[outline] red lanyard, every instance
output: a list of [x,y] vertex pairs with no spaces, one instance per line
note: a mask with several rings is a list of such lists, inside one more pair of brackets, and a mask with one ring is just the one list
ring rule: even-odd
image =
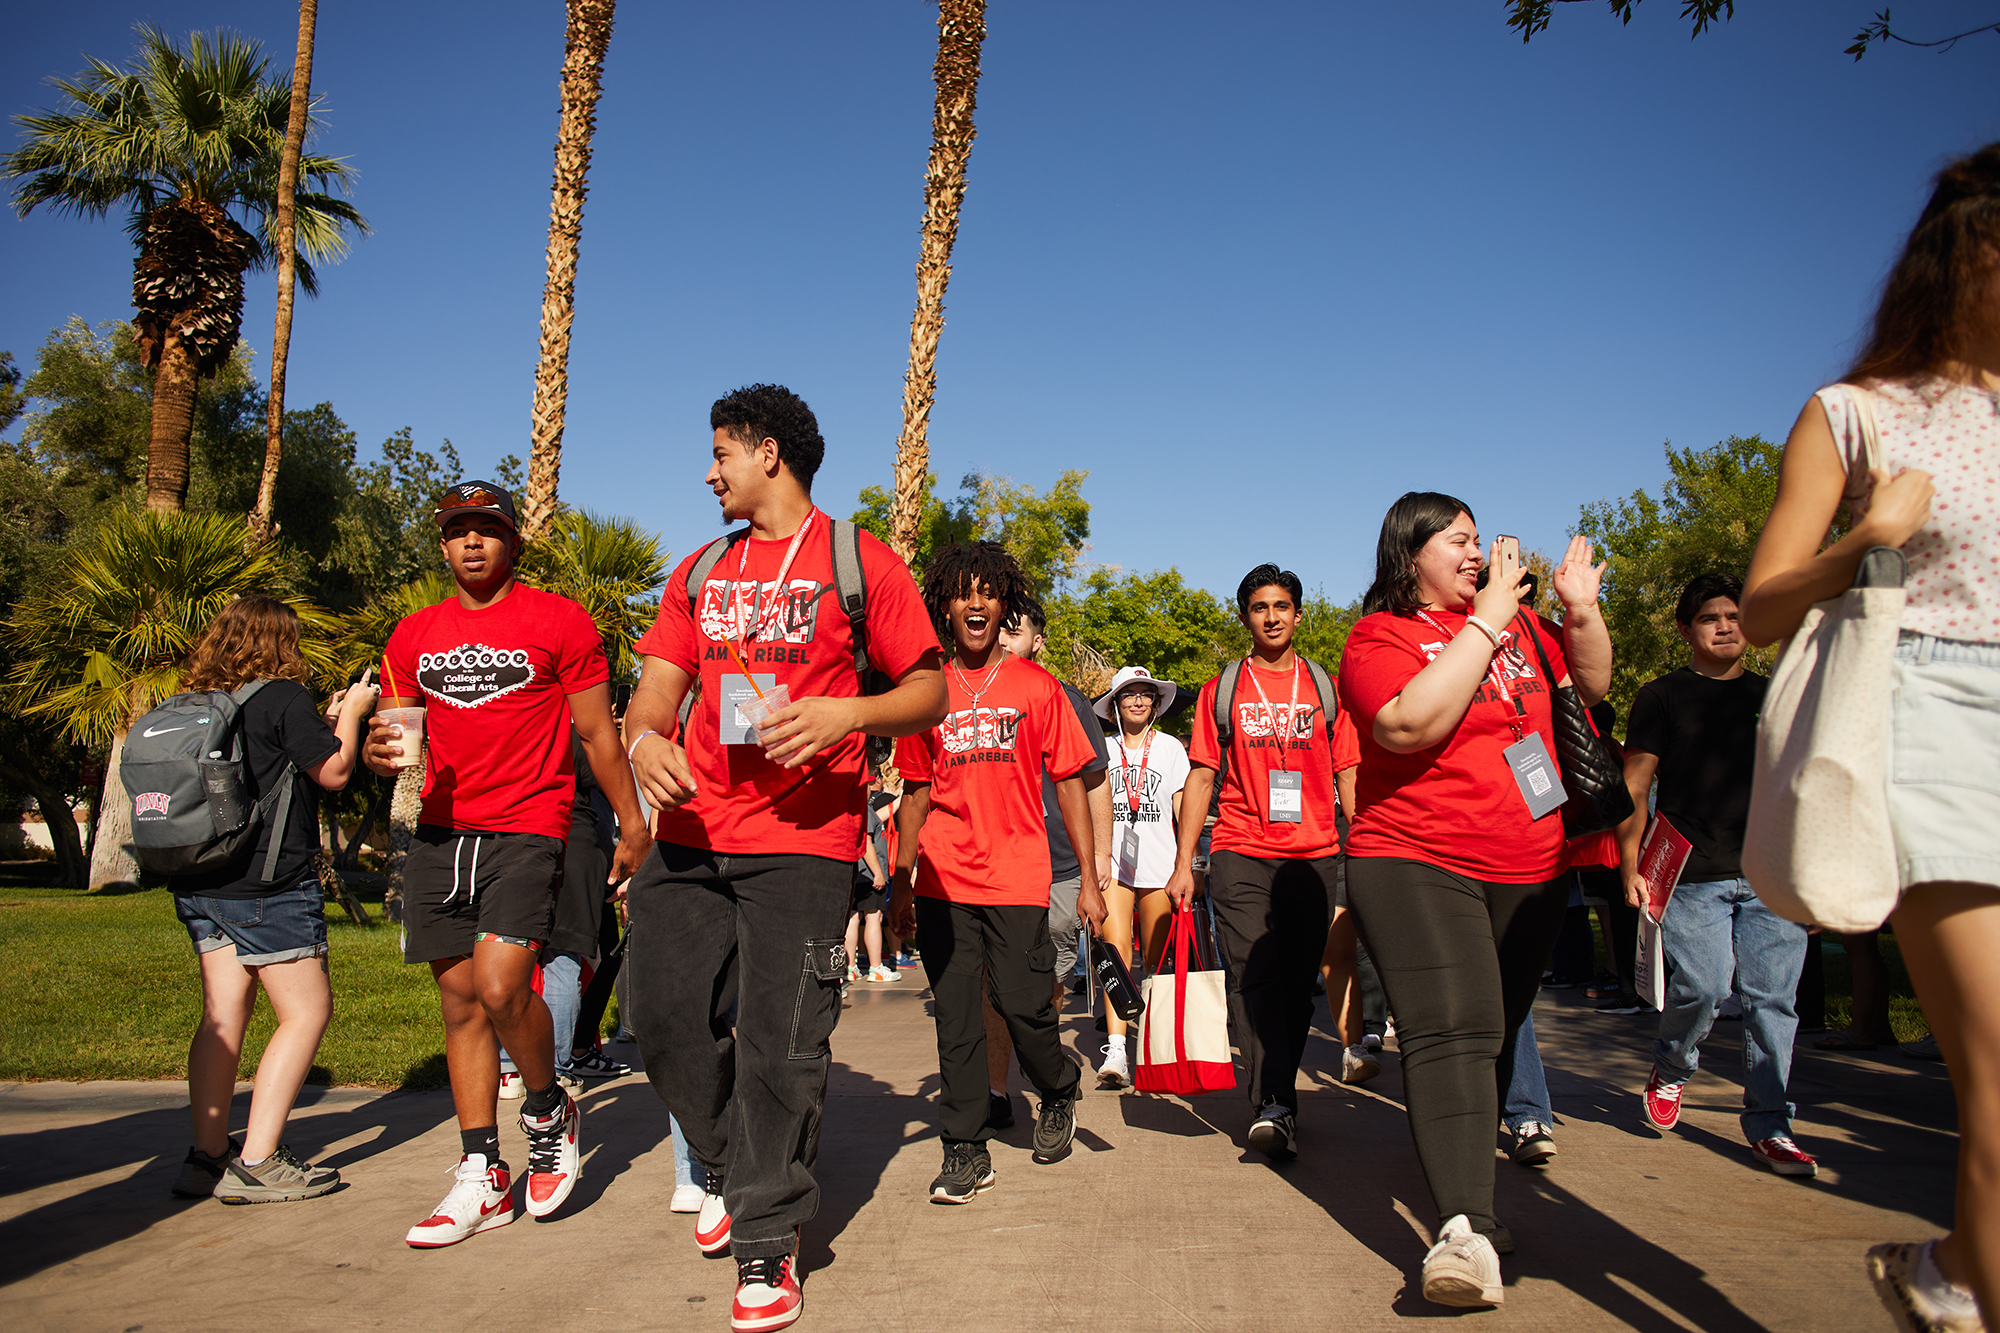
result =
[[[750,611],[746,618],[743,606],[744,584],[751,539],[746,535],[742,543],[733,600],[741,655],[747,660],[747,649],[750,642],[757,637],[761,629],[759,609],[759,585],[752,583],[750,587]],[[779,597],[783,597],[788,574],[817,513],[816,507],[811,509],[792,539],[782,562],[774,585]]]
[[1120,736],[1121,756],[1124,760],[1124,785],[1127,798],[1128,815],[1131,822],[1136,822],[1138,808],[1143,798],[1151,748],[1156,730],[1149,724],[1139,767],[1138,795],[1134,795],[1129,751]]
[[[1520,699],[1508,688],[1504,671],[1499,664],[1500,650],[1496,644],[1489,660],[1487,675],[1503,699],[1514,707],[1507,720],[1517,742],[1525,737],[1521,717],[1525,715],[1525,709]],[[1426,612],[1419,609],[1418,616],[1449,641],[1454,636]]]
[[1295,655],[1291,697],[1283,728],[1280,732],[1276,711],[1257,676],[1257,672],[1252,659],[1245,658],[1246,672],[1272,719],[1273,731],[1279,733],[1280,771],[1288,771],[1289,732],[1295,728],[1296,710],[1302,665]]

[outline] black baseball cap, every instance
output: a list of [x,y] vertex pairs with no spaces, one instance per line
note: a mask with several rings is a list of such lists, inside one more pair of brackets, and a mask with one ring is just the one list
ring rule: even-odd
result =
[[519,528],[515,503],[510,491],[491,482],[475,480],[459,483],[445,492],[437,501],[434,516],[441,528],[453,515],[470,512],[484,512],[496,514],[518,532]]

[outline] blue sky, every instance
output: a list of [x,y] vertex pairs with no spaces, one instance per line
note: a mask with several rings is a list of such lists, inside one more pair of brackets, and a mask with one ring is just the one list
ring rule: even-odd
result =
[[[1600,4],[1560,4],[1551,29],[1523,48],[1495,0],[1408,4],[992,0],[970,180],[947,309],[931,448],[944,485],[977,468],[1043,488],[1066,466],[1090,470],[1094,561],[1139,571],[1171,566],[1226,595],[1246,568],[1270,558],[1344,601],[1366,586],[1382,511],[1404,489],[1448,489],[1473,504],[1483,527],[1555,551],[1582,504],[1663,479],[1662,444],[1705,446],[1734,433],[1781,439],[1804,399],[1849,357],[1885,269],[1943,160],[2000,137],[2000,36],[1982,35],[1943,55],[1904,48],[1840,54],[1876,0],[1746,0],[1734,21],[1692,42],[1672,0],[1651,0],[1623,27]],[[936,9],[913,0],[624,5],[610,51],[584,235],[562,486],[569,502],[640,518],[681,554],[719,530],[704,472],[709,402],[738,383],[778,379],[813,403],[830,446],[815,498],[843,514],[861,485],[888,481],[897,434],[930,116]],[[527,444],[562,35],[561,4],[482,3],[325,6],[314,79],[329,125],[319,144],[359,169],[355,202],[376,228],[298,309],[289,398],[295,407],[328,399],[372,451],[405,424],[425,447],[450,437],[475,473]],[[119,222],[0,217],[0,345],[25,365],[61,321],[129,318],[130,250]],[[284,3],[141,3],[39,6],[16,16],[0,59],[0,99],[9,115],[54,104],[46,77],[130,55],[132,23],[242,30],[289,66],[297,9]],[[1993,19],[1991,0],[1916,0],[1895,10],[1915,36],[1947,33]],[[274,282],[253,274],[244,332],[265,368]]]

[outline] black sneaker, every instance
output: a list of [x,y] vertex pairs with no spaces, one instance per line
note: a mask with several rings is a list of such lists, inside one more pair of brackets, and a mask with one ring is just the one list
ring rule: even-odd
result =
[[944,1162],[940,1173],[932,1183],[930,1195],[932,1202],[943,1204],[962,1204],[970,1202],[979,1192],[992,1186],[996,1178],[992,1167],[990,1154],[984,1145],[976,1142],[947,1140],[945,1144]]
[[1061,1160],[1071,1153],[1075,1129],[1074,1108],[1075,1096],[1073,1092],[1065,1095],[1046,1094],[1042,1097],[1032,1138],[1033,1144],[1032,1161],[1039,1164],[1050,1164]]
[[1250,1148],[1271,1157],[1291,1157],[1296,1155],[1296,1123],[1294,1113],[1273,1100],[1265,1103],[1249,1129],[1247,1136]]
[[195,1198],[209,1197],[213,1195],[231,1158],[240,1154],[243,1146],[240,1140],[230,1137],[226,1154],[219,1157],[210,1157],[194,1147],[190,1148],[171,1191],[176,1196]]
[[1596,1006],[1594,1012],[1609,1015],[1634,1015],[1644,1012],[1648,1006],[1642,1004],[1635,993],[1625,992],[1608,997],[1606,1002]]
[[1004,1130],[1014,1126],[1015,1118],[1010,1097],[989,1091],[989,1110],[985,1126],[992,1130]]
[[623,1077],[633,1072],[633,1066],[606,1056],[601,1050],[592,1049],[581,1053],[572,1053],[570,1072],[580,1078],[614,1078]]

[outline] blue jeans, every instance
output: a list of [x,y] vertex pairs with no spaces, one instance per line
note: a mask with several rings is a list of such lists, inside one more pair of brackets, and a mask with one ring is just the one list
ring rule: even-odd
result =
[[1531,1011],[1513,1034],[1512,1073],[1509,1085],[1502,1093],[1503,1120],[1509,1132],[1516,1132],[1530,1120],[1552,1127],[1554,1119],[1535,1033]]
[[1746,880],[1740,879],[1680,884],[1672,895],[1662,927],[1665,957],[1671,969],[1655,1052],[1656,1069],[1662,1083],[1685,1083],[1699,1068],[1698,1045],[1709,1033],[1722,1000],[1730,993],[1732,977],[1743,1012],[1743,1045],[1745,1064],[1743,1130],[1750,1143],[1789,1133],[1795,1107],[1785,1099],[1797,1022],[1794,999],[1809,939],[1805,927],[1777,917],[1756,898]]
[[[583,960],[580,955],[566,952],[550,952],[543,955],[541,962],[543,984],[542,995],[552,1017],[555,1067],[559,1076],[571,1071],[572,1041],[582,999],[581,974]],[[502,1048],[501,1067],[504,1072],[513,1072],[515,1068],[511,1056]]]
[[676,1119],[669,1112],[669,1122],[676,1188],[693,1184],[706,1187],[708,1180],[708,1170],[692,1159],[685,1135]]

